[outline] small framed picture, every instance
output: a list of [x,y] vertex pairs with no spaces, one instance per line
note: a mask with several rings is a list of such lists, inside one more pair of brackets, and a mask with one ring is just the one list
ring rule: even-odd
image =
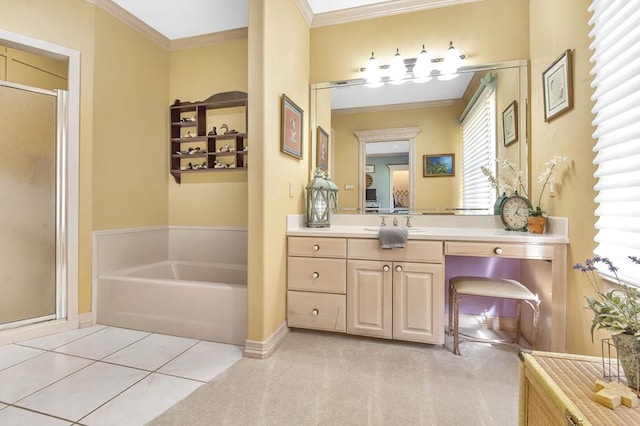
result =
[[281,112],[282,119],[281,128],[281,148],[282,152],[300,159],[302,158],[303,140],[303,110],[284,94],[282,95]]
[[365,173],[375,173],[375,165],[366,165],[365,168]]
[[423,155],[423,177],[436,177],[455,176],[455,156],[454,152],[449,154],[427,155]]
[[518,123],[517,106],[517,102],[515,99],[503,112],[503,129],[504,145],[505,147],[510,145],[518,140]]
[[320,126],[318,126],[317,130],[316,163],[316,167],[321,169],[328,172],[329,143],[329,134]]
[[566,50],[559,58],[554,61],[552,65],[543,72],[544,117],[547,123],[573,107],[573,96],[572,67],[571,50]]

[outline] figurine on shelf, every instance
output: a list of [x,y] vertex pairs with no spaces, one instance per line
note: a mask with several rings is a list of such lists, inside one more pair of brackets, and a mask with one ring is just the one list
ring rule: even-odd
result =
[[215,159],[217,160],[214,160],[214,168],[222,168],[224,167],[219,160]]
[[197,154],[201,152],[201,148],[199,147],[191,148],[191,146],[188,150],[188,153],[191,154]]
[[224,146],[219,148],[218,151],[219,152],[228,152],[230,151],[230,147],[229,144],[225,144]]
[[213,136],[217,135],[217,131],[216,126],[213,126],[211,131],[208,134],[208,136]]
[[194,122],[196,121],[196,117],[195,115],[191,117],[183,117],[179,120],[182,122]]
[[244,152],[248,152],[248,145],[244,146],[243,150]]
[[182,136],[184,137],[182,138],[190,138],[195,136],[191,134],[190,131],[187,131],[187,134]]
[[177,106],[181,104],[181,101],[179,99],[175,99],[175,100],[172,106]]

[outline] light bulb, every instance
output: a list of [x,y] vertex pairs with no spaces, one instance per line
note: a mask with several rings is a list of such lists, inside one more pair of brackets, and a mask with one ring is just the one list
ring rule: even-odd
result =
[[364,71],[364,77],[367,83],[365,87],[371,87],[373,88],[382,86],[383,84],[381,81],[381,74],[378,62],[375,58],[373,52],[372,52],[371,56],[368,61]]
[[425,49],[424,44],[422,50],[416,60],[413,70],[414,82],[418,83],[422,83],[430,81],[433,78],[430,76],[432,67],[431,64],[431,56]]
[[407,70],[402,57],[399,52],[399,49],[397,49],[396,53],[393,57],[389,69],[389,73],[390,79],[389,83],[396,85],[405,83],[404,77],[406,76]]
[[438,77],[439,80],[448,80],[456,78],[458,69],[462,65],[462,60],[458,51],[453,45],[451,40],[449,47],[445,55],[441,68],[441,76]]

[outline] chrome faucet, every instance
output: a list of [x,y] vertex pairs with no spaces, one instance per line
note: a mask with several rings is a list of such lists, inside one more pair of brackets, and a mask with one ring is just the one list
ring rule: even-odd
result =
[[381,227],[385,227],[386,225],[386,216],[380,216],[381,220],[380,228]]
[[407,216],[406,217],[406,227],[408,228],[412,227],[411,220],[411,216],[409,215]]

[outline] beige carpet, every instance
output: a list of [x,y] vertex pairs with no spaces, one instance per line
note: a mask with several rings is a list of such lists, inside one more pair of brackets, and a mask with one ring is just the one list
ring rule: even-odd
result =
[[465,343],[461,345],[462,356],[456,356],[441,347],[308,331],[292,331],[274,354],[267,360],[243,359],[150,423],[154,426],[169,425],[436,425],[510,426],[517,424],[518,386],[518,363],[517,350],[511,347],[478,343]]

